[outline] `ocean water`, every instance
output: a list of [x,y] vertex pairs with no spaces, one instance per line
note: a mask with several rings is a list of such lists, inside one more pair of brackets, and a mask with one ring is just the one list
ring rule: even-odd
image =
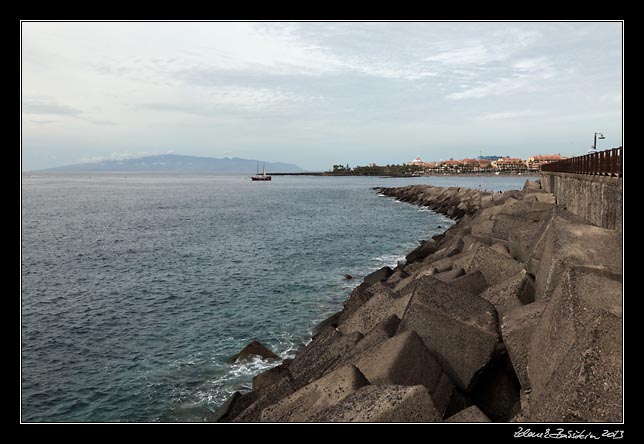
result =
[[[257,361],[229,366],[225,361],[255,338],[286,359],[309,340],[312,326],[342,308],[342,302],[366,274],[385,265],[393,266],[422,240],[442,232],[454,222],[433,212],[379,196],[371,187],[426,183],[497,190],[520,189],[527,177],[439,177],[406,179],[346,177],[274,177],[272,182],[253,182],[243,176],[202,174],[26,174],[22,179],[21,282],[21,417],[23,422],[140,422],[201,421],[209,409],[216,409],[234,390],[249,389],[254,375],[278,363]],[[356,279],[345,281],[344,274],[352,274]]]

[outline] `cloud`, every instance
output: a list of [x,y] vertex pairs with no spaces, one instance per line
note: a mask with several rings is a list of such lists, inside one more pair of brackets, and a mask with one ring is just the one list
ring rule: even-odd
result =
[[424,60],[432,62],[438,62],[447,65],[478,64],[489,63],[491,55],[487,48],[480,44],[477,45],[440,52],[434,55],[425,58]]
[[508,120],[521,118],[528,117],[532,117],[544,114],[542,113],[530,110],[522,110],[520,111],[512,111],[500,112],[488,113],[480,115],[477,120],[491,121],[502,120]]
[[490,96],[496,96],[511,95],[520,92],[525,93],[533,90],[534,86],[530,80],[526,78],[513,77],[511,78],[502,78],[496,81],[490,82],[483,85],[470,88],[463,91],[450,93],[445,97],[449,100],[478,99]]
[[83,112],[75,107],[57,103],[54,99],[43,97],[25,97],[22,101],[22,112],[26,114],[45,115],[55,115],[77,117],[81,116]]

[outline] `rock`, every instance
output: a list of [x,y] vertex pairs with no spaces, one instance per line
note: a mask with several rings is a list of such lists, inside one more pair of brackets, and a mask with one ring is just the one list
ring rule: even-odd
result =
[[491,233],[494,238],[509,241],[510,237],[510,234],[520,230],[531,230],[536,231],[541,223],[535,222],[520,216],[500,213],[496,215]]
[[383,281],[390,277],[393,273],[393,270],[389,267],[382,267],[382,268],[366,276],[363,280],[363,282],[369,285],[372,285],[378,282]]
[[552,295],[533,333],[528,355],[528,373],[532,391],[530,395],[530,421],[545,422],[619,422],[623,420],[622,411],[623,400],[622,387],[623,364],[622,359],[622,289],[621,276],[596,267],[573,266],[563,272],[560,281]]
[[346,280],[350,280],[353,279],[353,276],[349,274],[345,274],[347,275],[344,275],[344,277]]
[[337,312],[319,323],[312,329],[312,337],[316,336],[325,328],[329,326],[336,328],[341,318],[342,312]]
[[290,378],[290,372],[287,366],[281,364],[262,373],[257,375],[253,378],[252,383],[253,390],[256,390],[262,387],[268,386],[276,383],[285,378]]
[[387,287],[383,287],[379,292],[375,294],[366,302],[356,310],[345,320],[337,327],[341,333],[346,334],[353,332],[359,332],[364,333],[370,330],[377,324],[390,316],[395,315],[401,318],[409,300],[409,296],[403,297],[400,296]]
[[546,230],[541,259],[536,273],[535,294],[537,299],[547,299],[552,294],[565,270],[573,265],[603,266],[608,270],[614,273],[621,273],[622,267],[622,241],[621,234],[616,231],[585,224],[570,222],[558,216],[554,216],[550,225]]
[[401,268],[399,268],[394,271],[394,272],[385,282],[387,285],[393,288],[396,285],[401,281],[409,277],[410,276],[406,271]]
[[446,422],[457,423],[469,423],[488,422],[492,422],[477,406],[473,405],[468,407],[452,416],[447,419]]
[[239,353],[230,358],[229,363],[234,363],[238,361],[245,360],[249,359],[254,356],[257,356],[263,359],[278,359],[279,357],[274,353],[259,342],[254,340],[240,351]]
[[537,201],[542,202],[553,204],[556,204],[556,199],[554,195],[549,193],[540,193],[535,195]]
[[499,253],[508,257],[511,257],[510,252],[509,252],[507,247],[504,245],[500,243],[494,243],[490,248],[495,251]]
[[417,261],[420,261],[436,251],[438,247],[438,242],[434,239],[424,242],[409,253],[405,258],[408,265],[413,263]]
[[314,415],[338,403],[347,396],[356,390],[370,383],[355,366],[344,366],[304,387],[273,405],[266,407],[261,413],[261,422],[304,422]]
[[506,422],[516,415],[520,409],[520,385],[505,348],[501,342],[491,360],[476,378],[474,385],[470,391],[470,395],[475,404],[494,422]]
[[501,334],[513,367],[523,390],[530,390],[530,385],[527,368],[528,362],[528,351],[533,332],[538,322],[545,307],[544,301],[523,306],[516,307],[504,313],[501,318]]
[[471,272],[455,279],[449,282],[450,287],[456,290],[466,292],[473,295],[479,295],[489,287],[483,276],[481,272],[477,270],[478,271]]
[[532,181],[526,180],[525,185],[524,183],[523,191],[530,190],[528,189],[535,190],[540,190],[541,188],[540,182],[536,181]]
[[522,264],[497,252],[486,246],[480,245],[475,251],[455,261],[454,266],[462,267],[467,273],[478,270],[481,271],[487,282],[491,287],[515,275],[525,268]]
[[205,422],[226,422],[233,405],[241,398],[242,394],[236,391],[228,398],[226,402],[219,407],[216,411],[208,414],[205,419]]
[[260,422],[263,409],[269,406],[273,405],[295,392],[296,388],[290,378],[284,378],[278,382],[250,392],[242,397],[239,401],[244,401],[247,396],[249,398],[246,402],[247,406],[237,414],[232,417],[232,422],[238,423],[251,422]]
[[330,369],[358,343],[364,336],[358,332],[343,335],[334,328],[329,326],[324,329],[302,350],[298,353],[289,366],[289,370],[293,380],[294,386],[298,388],[308,383],[321,377]]
[[312,417],[310,421],[319,422],[377,422],[381,423],[398,422],[441,422],[441,417],[435,408],[431,397],[426,388],[420,385],[409,387],[394,385],[370,385],[361,388],[347,396],[340,402]]
[[379,323],[369,331],[353,346],[346,351],[327,371],[331,371],[339,367],[350,364],[354,364],[360,354],[384,342],[395,335],[400,320],[396,315],[392,315]]
[[415,330],[428,348],[438,359],[441,365],[457,386],[464,390],[468,390],[477,372],[485,366],[491,358],[499,338],[496,310],[490,303],[472,294],[457,290],[448,285],[428,275],[418,279],[410,285],[413,295],[401,320],[399,331]]
[[488,288],[480,294],[480,297],[490,302],[499,312],[531,303],[535,300],[534,293],[534,283],[531,277],[527,274],[525,270],[521,270],[519,273],[493,286]]
[[[409,330],[399,334],[377,346],[370,349],[359,356],[355,363],[356,366],[372,384],[385,385],[424,385],[432,394],[438,386],[443,371],[437,359],[426,347],[415,331]],[[441,386],[442,390],[448,392],[442,396],[443,404],[436,405],[438,412],[442,415],[446,408],[453,385]]]
[[463,276],[465,273],[463,269],[459,267],[444,272],[438,273],[431,275],[435,278],[444,282],[450,282],[459,277]]
[[[377,290],[376,286],[369,285],[363,282],[357,287],[353,289],[349,297],[343,304],[344,308],[341,313],[337,321],[334,323],[336,327],[350,316],[368,300],[373,296],[375,290]],[[380,283],[375,285],[381,285]]]

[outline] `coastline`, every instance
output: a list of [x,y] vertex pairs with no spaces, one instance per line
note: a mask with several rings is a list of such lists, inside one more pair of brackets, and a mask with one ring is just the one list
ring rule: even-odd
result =
[[[621,236],[613,231],[591,226],[556,205],[554,196],[541,189],[539,183],[527,181],[523,189],[498,194],[463,188],[445,188],[421,185],[376,190],[401,201],[424,206],[458,221],[454,226],[408,253],[405,264],[376,270],[351,292],[342,310],[317,325],[311,341],[291,359],[255,377],[252,392],[234,394],[219,410],[205,419],[214,422],[333,422],[338,421],[419,422],[520,422],[621,421],[621,327],[621,257]],[[589,251],[599,244],[606,257],[598,261]],[[589,315],[603,322],[598,334],[596,322],[582,323]],[[595,303],[597,288],[602,290],[603,304]],[[580,370],[589,373],[585,381],[576,377]],[[554,336],[554,325],[564,330]]]

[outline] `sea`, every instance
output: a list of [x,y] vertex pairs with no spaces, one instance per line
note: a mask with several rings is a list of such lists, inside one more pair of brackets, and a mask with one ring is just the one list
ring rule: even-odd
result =
[[84,173],[64,174],[24,173],[21,181],[21,421],[29,422],[200,422],[236,391],[250,390],[253,376],[281,362],[256,360],[228,365],[227,360],[254,339],[262,342],[282,358],[290,358],[309,341],[313,326],[342,308],[342,303],[365,275],[384,266],[396,266],[420,241],[441,233],[454,223],[443,215],[380,195],[374,188],[421,184],[467,187],[493,191],[521,189],[528,176],[445,176],[410,178],[275,176],[271,182],[252,182],[248,176],[186,173]]

